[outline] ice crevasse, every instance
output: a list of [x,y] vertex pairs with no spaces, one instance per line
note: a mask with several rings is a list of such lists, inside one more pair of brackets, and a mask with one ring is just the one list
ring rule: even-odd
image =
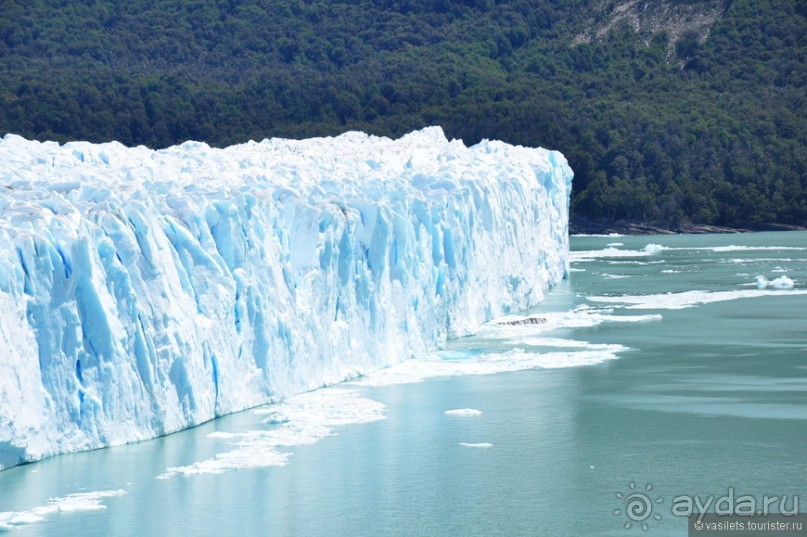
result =
[[395,140],[352,132],[337,137],[300,140],[271,139],[218,149],[195,141],[161,150],[110,144],[35,142],[10,134],[0,140],[0,469],[56,454],[141,440],[177,431],[220,416],[379,369],[440,346],[449,337],[467,335],[497,315],[530,307],[542,299],[544,291],[568,273],[568,209],[572,173],[561,153],[486,140],[472,147],[446,139],[440,127],[430,127]]

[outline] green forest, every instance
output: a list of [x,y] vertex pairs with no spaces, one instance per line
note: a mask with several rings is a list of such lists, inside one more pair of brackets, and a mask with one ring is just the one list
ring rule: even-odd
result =
[[395,137],[424,126],[441,125],[448,136],[473,144],[484,138],[562,150],[575,172],[572,211],[578,217],[599,221],[642,222],[672,228],[686,223],[762,228],[768,223],[807,225],[807,111],[805,105],[807,34],[807,3],[802,0],[675,0],[621,1],[640,16],[645,8],[659,11],[717,9],[719,14],[709,26],[663,25],[637,28],[630,18],[607,18],[622,9],[615,0],[134,0],[3,0],[0,4],[0,130],[35,139],[109,141],[160,148],[193,139],[220,146],[267,138],[324,136],[354,130]]

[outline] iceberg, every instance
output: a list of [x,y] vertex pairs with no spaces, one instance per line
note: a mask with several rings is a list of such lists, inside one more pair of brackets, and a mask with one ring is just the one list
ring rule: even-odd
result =
[[758,289],[764,289],[768,287],[772,287],[776,289],[791,289],[795,286],[795,282],[790,278],[784,275],[778,277],[772,280],[768,280],[763,275],[758,275],[756,285]]
[[429,127],[394,140],[352,132],[335,137],[300,140],[269,139],[220,149],[192,141],[162,150],[107,144],[38,142],[7,134],[0,144],[0,469],[58,454],[149,439],[187,428],[226,414],[272,402],[384,368],[438,348],[449,338],[472,334],[493,317],[531,307],[542,299],[545,290],[569,274],[568,211],[572,172],[561,153],[486,140],[472,147],[447,139],[439,127]]

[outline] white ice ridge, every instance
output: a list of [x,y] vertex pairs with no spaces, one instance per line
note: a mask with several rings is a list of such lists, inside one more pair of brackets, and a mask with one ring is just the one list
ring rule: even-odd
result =
[[472,147],[448,139],[434,126],[393,140],[352,132],[336,137],[296,141],[275,139],[218,149],[194,141],[160,151],[109,144],[35,142],[7,134],[0,144],[0,469],[55,454],[150,438],[391,365],[433,349],[450,337],[470,334],[496,315],[528,308],[568,272],[568,207],[572,173],[561,153],[485,141]]

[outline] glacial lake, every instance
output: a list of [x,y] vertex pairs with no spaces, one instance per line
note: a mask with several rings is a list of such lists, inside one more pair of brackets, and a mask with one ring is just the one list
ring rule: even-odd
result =
[[[480,335],[454,341],[439,353],[361,379],[294,398],[285,403],[228,416],[187,431],[151,441],[85,453],[66,455],[0,472],[0,530],[21,536],[455,536],[559,536],[687,535],[686,519],[671,512],[674,497],[787,496],[788,509],[799,495],[802,513],[807,511],[807,232],[728,235],[572,237],[573,262],[570,278],[548,292],[545,301],[531,312],[502,320],[522,323],[488,326]],[[637,492],[651,503],[646,514],[629,516],[626,498]]]

